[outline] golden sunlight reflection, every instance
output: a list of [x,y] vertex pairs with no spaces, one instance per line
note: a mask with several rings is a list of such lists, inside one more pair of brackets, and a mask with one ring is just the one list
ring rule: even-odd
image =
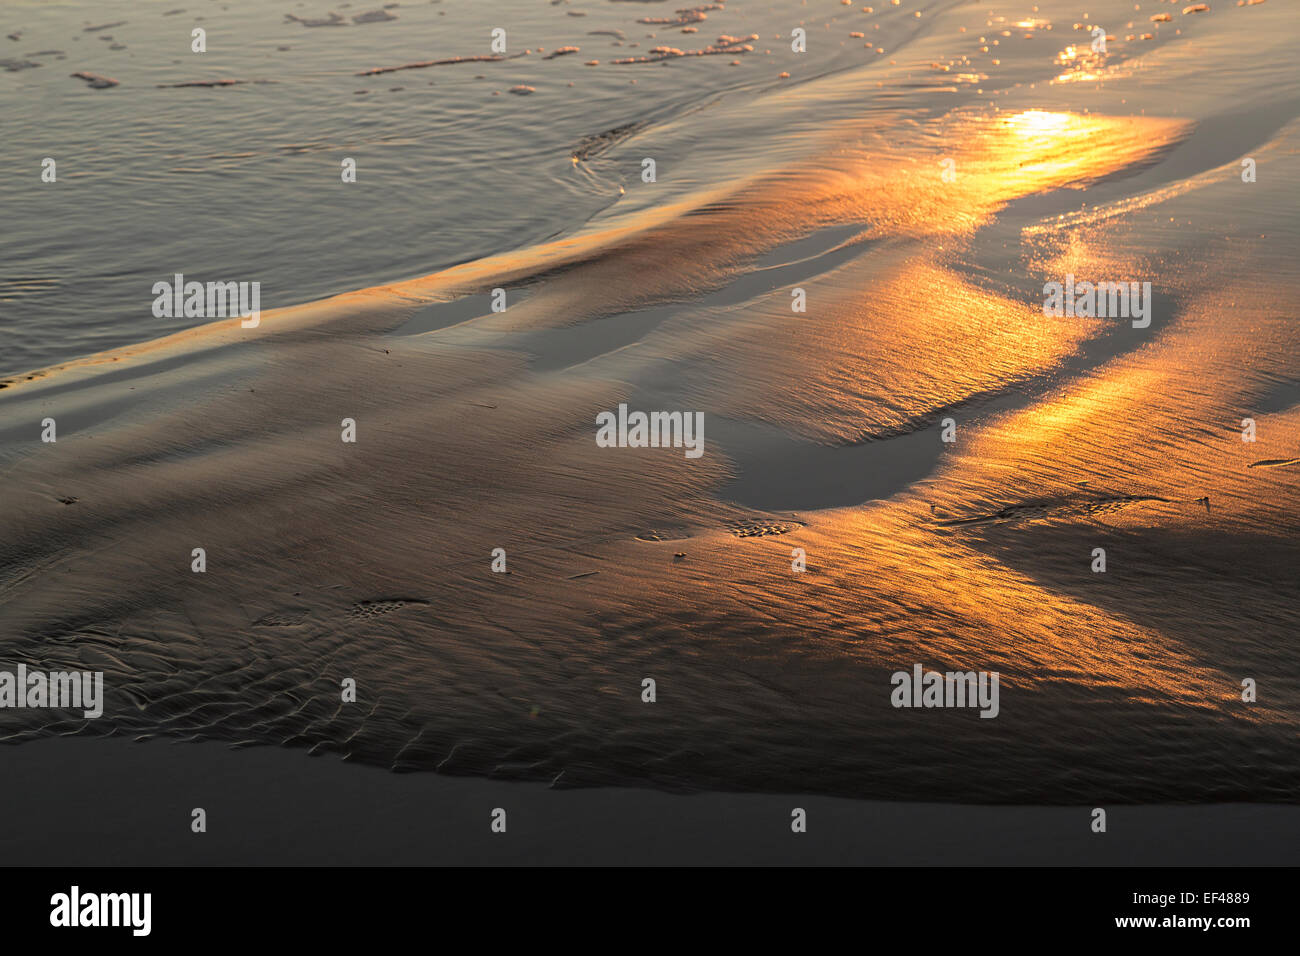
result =
[[994,123],[981,122],[970,141],[972,155],[965,161],[988,175],[981,176],[980,188],[1002,194],[1019,194],[1071,185],[1082,185],[1150,156],[1153,152],[1175,142],[1187,132],[1187,125],[1179,121],[1146,117],[1112,117],[1032,109],[1013,113]]
[[1086,45],[1069,44],[1057,54],[1056,61],[1064,70],[1055,77],[1054,82],[1062,83],[1087,81],[1100,79],[1106,72],[1107,53],[1104,47],[1098,50]]
[[1084,117],[1076,117],[1071,114],[1038,110],[1026,110],[1007,118],[1004,122],[1006,127],[1021,136],[1028,137],[1047,135],[1060,135],[1073,127],[1077,130],[1081,124],[1074,122]]

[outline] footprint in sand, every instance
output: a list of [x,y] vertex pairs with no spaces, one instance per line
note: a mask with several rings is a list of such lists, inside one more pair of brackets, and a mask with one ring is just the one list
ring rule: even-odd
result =
[[418,599],[397,599],[364,601],[354,604],[349,612],[350,616],[368,618],[384,615],[414,605],[426,605],[430,602]]
[[781,535],[794,531],[804,526],[801,522],[786,523],[755,521],[742,521],[731,525],[727,528],[728,532],[738,537],[744,538],[748,537]]
[[637,540],[652,542],[656,542],[684,540],[690,536],[682,529],[652,529],[635,535]]

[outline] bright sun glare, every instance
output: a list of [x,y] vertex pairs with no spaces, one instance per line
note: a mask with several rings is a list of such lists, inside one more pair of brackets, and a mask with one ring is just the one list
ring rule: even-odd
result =
[[1062,132],[1072,124],[1074,118],[1069,113],[1052,112],[1037,110],[1028,110],[1007,118],[1006,123],[1012,131],[1027,136],[1037,136]]

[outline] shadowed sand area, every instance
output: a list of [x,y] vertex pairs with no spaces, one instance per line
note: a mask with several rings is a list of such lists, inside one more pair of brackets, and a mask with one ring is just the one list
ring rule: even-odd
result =
[[[725,789],[976,803],[1295,801],[1300,785],[1296,468],[1279,466],[1298,451],[1295,101],[1280,101],[1250,147],[1260,169],[1254,184],[1184,116],[1006,108],[869,115],[804,138],[802,154],[661,205],[604,218],[569,236],[402,282],[264,314],[256,330],[228,321],[7,380],[0,394],[0,589],[8,660],[105,671],[106,715],[93,723],[16,710],[0,713],[5,741],[68,733],[166,736],[301,747],[395,770],[677,790]],[[1116,319],[1044,317],[1041,285],[1065,274],[1153,282],[1157,314],[1145,331]],[[596,447],[594,416],[623,402],[635,408],[704,411],[707,454]],[[1001,711],[893,709],[889,674],[913,666],[1001,673]],[[774,112],[842,93],[844,76],[771,98]],[[1197,62],[1170,57],[1166,83],[1195,75]],[[39,443],[42,418],[58,420],[58,443]],[[507,549],[510,574],[489,572],[496,547]],[[339,703],[345,677],[357,680],[358,703]],[[490,313],[490,290],[502,287],[511,307]],[[956,181],[938,180],[939,158],[955,159]],[[640,701],[644,677],[657,681],[658,703]],[[791,312],[793,286],[806,290],[808,312]],[[340,442],[342,419],[356,420],[357,443]],[[190,572],[195,547],[207,550],[207,573]],[[1242,418],[1256,419],[1258,441],[1242,442]],[[1258,681],[1258,701],[1242,702],[1242,679]],[[955,420],[957,441],[939,441],[942,419]],[[793,548],[806,550],[808,572],[792,572]],[[1096,547],[1106,548],[1107,573],[1090,570]]]

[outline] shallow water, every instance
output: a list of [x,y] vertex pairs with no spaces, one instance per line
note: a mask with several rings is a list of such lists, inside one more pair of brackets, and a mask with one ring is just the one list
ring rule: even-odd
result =
[[[262,282],[263,307],[284,306],[385,281],[406,278],[571,232],[602,212],[655,205],[733,178],[775,156],[771,146],[736,129],[692,152],[674,124],[719,101],[752,102],[789,70],[793,83],[861,63],[860,43],[848,43],[849,12],[825,3],[808,27],[833,39],[799,60],[774,38],[815,13],[772,2],[709,10],[694,34],[637,20],[672,15],[671,5],[606,2],[555,5],[521,0],[388,4],[391,21],[352,23],[368,6],[242,0],[184,5],[177,0],[5,4],[1,58],[40,65],[0,73],[0,107],[6,115],[0,157],[16,173],[0,184],[6,226],[0,238],[0,300],[5,332],[0,373],[13,373],[94,351],[148,339],[195,323],[153,317],[151,284],[174,274]],[[644,64],[613,64],[661,46],[702,50],[720,35],[749,36],[758,31],[766,40],[752,51]],[[362,77],[366,70],[491,53],[491,30],[505,28],[508,57],[500,62],[464,62]],[[901,15],[884,19],[877,33],[892,44],[914,29]],[[659,156],[660,181],[637,197],[644,155]],[[345,27],[307,27],[285,16],[325,17],[333,8],[349,21]],[[81,70],[116,79],[116,87],[95,90],[70,75]],[[41,160],[56,160],[58,183],[41,183]],[[190,52],[193,28],[207,30],[207,53]],[[357,162],[357,183],[341,183],[341,161]],[[173,84],[237,80],[237,86],[176,88]],[[575,44],[581,52],[548,60],[549,52]],[[526,97],[508,94],[520,84],[536,90]]]

